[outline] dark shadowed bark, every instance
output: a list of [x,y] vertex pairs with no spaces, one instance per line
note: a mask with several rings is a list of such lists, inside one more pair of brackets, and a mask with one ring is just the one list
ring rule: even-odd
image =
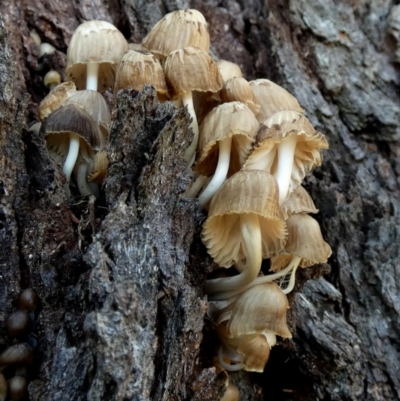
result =
[[[400,117],[399,70],[395,53],[397,46],[395,2],[387,0],[298,0],[186,1],[24,0],[2,0],[0,4],[0,352],[9,344],[4,332],[4,321],[21,289],[33,286],[42,298],[36,334],[38,342],[35,365],[30,374],[30,400],[217,400],[223,390],[225,374],[217,375],[212,365],[215,344],[206,315],[207,301],[202,288],[212,262],[199,238],[205,215],[199,211],[196,201],[181,198],[191,178],[181,157],[191,138],[188,115],[169,104],[159,104],[153,90],[119,92],[114,108],[109,147],[110,167],[102,198],[94,204],[86,201],[68,207],[64,202],[62,171],[49,158],[42,136],[27,128],[35,121],[38,102],[47,94],[41,78],[51,67],[63,73],[68,42],[80,21],[100,18],[114,23],[130,41],[138,42],[166,12],[189,7],[200,9],[209,23],[213,56],[237,62],[248,79],[263,77],[274,80],[295,95],[316,128],[327,135],[330,145],[322,166],[306,179],[306,186],[320,211],[317,218],[333,251],[328,265],[301,270],[296,290],[289,298],[291,306],[289,320],[294,339],[278,342],[264,374],[231,374],[233,382],[241,388],[242,400],[400,400],[400,305]],[[57,49],[53,55],[38,59],[38,48],[28,34],[31,28]]]

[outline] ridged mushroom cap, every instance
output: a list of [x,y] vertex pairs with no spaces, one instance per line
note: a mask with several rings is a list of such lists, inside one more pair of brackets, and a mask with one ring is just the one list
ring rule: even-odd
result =
[[128,49],[128,43],[120,31],[113,25],[105,21],[92,20],[85,22],[78,26],[73,35],[69,44],[67,54],[67,64],[66,71],[67,79],[74,81],[78,90],[86,88],[86,63],[95,62],[100,64],[98,77],[98,84],[99,90],[104,90],[114,85],[116,67],[123,55]]
[[152,29],[142,42],[142,46],[160,58],[165,58],[173,51],[187,47],[195,47],[200,48],[207,53],[209,52],[210,38],[208,31],[207,23],[203,15],[198,11],[194,9],[188,9],[184,10],[179,10],[166,14]]
[[73,82],[69,81],[70,82],[64,82],[58,85],[52,90],[49,93],[41,102],[39,105],[38,111],[39,119],[43,122],[49,115],[63,104],[72,94],[76,92],[76,87]]
[[169,54],[166,60],[164,69],[167,83],[174,98],[179,97],[191,91],[210,92],[216,92],[222,88],[223,83],[217,65],[209,55],[203,49],[192,47],[185,47],[187,48],[176,50]]
[[34,353],[32,348],[29,344],[25,343],[19,343],[10,346],[3,351],[0,355],[0,368],[4,366],[21,366],[32,365],[34,358]]
[[226,60],[220,59],[217,63],[218,68],[222,77],[224,84],[230,79],[236,77],[242,77],[242,72],[239,66],[236,64],[232,62]]
[[233,77],[226,81],[223,87],[220,92],[220,97],[223,102],[228,102],[239,101],[247,105],[254,115],[257,115],[260,109],[260,105],[256,104],[254,96],[248,81],[241,77]]
[[168,90],[163,69],[157,58],[150,52],[144,50],[140,51],[130,50],[125,53],[120,62],[117,69],[114,91],[116,94],[121,88],[134,89],[140,92],[143,88],[144,84],[149,84],[155,87],[158,93],[165,96],[168,96]]
[[104,141],[108,139],[109,133],[109,129],[111,121],[111,115],[108,104],[104,98],[99,92],[91,90],[81,90],[74,93],[64,102],[64,106],[71,104],[77,105],[82,108],[92,117],[99,127],[104,138]]
[[245,335],[256,334],[263,334],[264,331],[271,331],[275,334],[285,338],[291,338],[292,336],[288,328],[286,320],[287,310],[289,306],[288,301],[286,296],[275,282],[270,282],[256,285],[250,288],[237,297],[236,300],[221,311],[222,312],[217,322],[219,324],[226,321],[226,327],[230,337],[233,338]]
[[257,116],[258,122],[263,123],[268,118],[277,112],[283,110],[289,110],[296,111],[300,113],[304,112],[295,97],[282,87],[266,79],[258,79],[250,82],[249,83],[253,92],[256,103],[260,105],[260,110]]
[[221,401],[239,401],[240,395],[239,391],[237,387],[231,383],[229,383],[226,388],[226,390],[223,396],[220,400]]
[[281,210],[285,220],[289,217],[294,214],[305,213],[318,213],[318,209],[316,209],[315,205],[311,197],[305,189],[300,184],[290,195],[287,199],[281,206]]
[[218,161],[219,150],[218,149],[218,141],[232,136],[231,157],[229,175],[233,174],[240,170],[252,148],[259,125],[255,117],[249,108],[244,104],[240,102],[230,102],[215,107],[204,119],[199,128],[200,135],[199,138],[198,151],[199,157],[194,169],[197,173],[209,176],[214,174]]
[[321,263],[326,263],[332,252],[331,248],[328,243],[324,241],[318,222],[310,216],[306,214],[296,214],[291,216],[287,219],[288,235],[288,239],[285,248],[285,253],[271,258],[271,271],[278,271],[286,267],[294,255],[301,258],[300,267],[306,267]]
[[201,236],[204,243],[216,263],[222,267],[229,267],[238,261],[246,259],[245,250],[240,228],[240,214],[253,214],[258,216],[262,239],[262,258],[268,258],[280,252],[284,247],[287,234],[285,222],[283,221],[278,202],[278,186],[273,176],[262,171],[239,171],[226,181],[211,201],[209,211],[208,218],[204,224]]
[[276,113],[271,117],[264,121],[257,134],[256,141],[257,144],[244,165],[245,170],[260,169],[273,173],[274,169],[277,147],[281,141],[290,136],[297,135],[297,141],[291,177],[291,182],[289,186],[289,193],[293,192],[296,187],[300,185],[306,175],[316,166],[320,166],[322,162],[321,149],[328,149],[329,145],[324,135],[316,130],[304,115],[295,111],[281,111]]

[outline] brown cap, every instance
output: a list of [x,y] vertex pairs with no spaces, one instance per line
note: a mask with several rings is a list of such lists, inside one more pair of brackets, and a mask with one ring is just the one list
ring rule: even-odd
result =
[[221,89],[223,84],[217,65],[209,55],[203,49],[192,47],[185,47],[187,48],[177,50],[173,52],[167,57],[164,67],[166,79],[174,98],[177,98],[190,91],[215,92]]
[[55,70],[51,70],[47,72],[43,79],[44,85],[48,88],[53,88],[61,83],[61,78],[60,74],[56,71]]
[[246,258],[243,241],[240,229],[240,214],[248,214],[258,216],[262,240],[262,258],[268,258],[280,252],[284,247],[287,234],[285,222],[283,221],[278,202],[278,186],[273,176],[263,171],[239,171],[226,181],[211,201],[209,211],[208,218],[204,224],[201,236],[204,243],[216,263],[223,267],[230,267],[235,263]]
[[250,81],[249,83],[253,92],[256,103],[260,105],[260,110],[257,116],[258,122],[263,123],[268,118],[272,116],[275,113],[282,110],[292,110],[301,113],[305,111],[300,106],[296,98],[282,87],[266,79],[256,79],[258,80]]
[[200,126],[200,134],[198,147],[199,157],[194,169],[198,174],[210,176],[215,173],[218,160],[218,141],[232,136],[231,158],[229,172],[229,176],[240,170],[252,148],[259,125],[254,115],[246,105],[240,102],[230,102],[218,106],[211,111],[206,117]]
[[124,55],[118,66],[114,90],[114,93],[123,88],[131,89],[132,88],[138,91],[143,89],[144,84],[149,84],[155,87],[155,88],[160,95],[168,96],[168,90],[165,79],[165,75],[161,65],[157,58],[150,52],[144,51],[128,50]]
[[318,209],[316,209],[315,205],[311,197],[305,189],[300,184],[290,195],[285,202],[281,206],[281,210],[286,221],[289,217],[294,214],[305,213],[318,213]]
[[237,77],[242,77],[242,73],[240,67],[236,64],[232,62],[226,60],[220,59],[217,63],[218,68],[222,77],[224,83],[226,83],[229,79]]
[[92,20],[82,23],[75,31],[68,46],[66,74],[68,80],[72,80],[76,85],[79,90],[86,88],[86,64],[94,62],[100,64],[98,76],[99,83],[98,84],[99,90],[104,90],[114,85],[116,67],[123,55],[128,50],[128,45],[126,40],[118,29],[113,25],[105,21]]
[[187,47],[195,47],[200,48],[207,53],[209,52],[210,40],[207,23],[203,15],[198,11],[194,9],[188,9],[186,10],[178,10],[165,15],[153,28],[146,37],[142,40],[142,46],[153,53],[159,58],[165,58],[173,51]]
[[76,91],[76,85],[72,82],[63,82],[55,87],[41,102],[39,105],[38,111],[39,119],[42,121],[50,115],[54,111],[58,108]]

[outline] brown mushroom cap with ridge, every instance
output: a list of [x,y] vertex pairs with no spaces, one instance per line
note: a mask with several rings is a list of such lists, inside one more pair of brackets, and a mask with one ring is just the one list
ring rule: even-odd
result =
[[209,213],[201,234],[202,239],[214,261],[222,267],[229,267],[241,261],[246,260],[242,273],[234,277],[206,280],[206,293],[219,293],[224,291],[235,290],[248,284],[256,278],[260,270],[262,259],[271,257],[278,253],[284,248],[287,232],[278,203],[278,189],[275,179],[268,173],[261,171],[245,171],[241,170],[226,181],[213,198],[210,204]]
[[210,37],[208,31],[207,23],[203,15],[198,11],[194,9],[187,9],[185,10],[179,10],[166,14],[152,29],[142,42],[142,47],[148,50],[161,59],[164,59],[173,51],[187,47],[196,47],[201,49],[208,53],[210,45]]
[[303,186],[299,185],[289,196],[285,202],[281,206],[281,210],[283,214],[285,220],[287,220],[290,216],[294,214],[305,213],[318,213],[318,209],[316,209],[315,205],[311,197],[308,193]]
[[67,64],[66,71],[67,79],[74,81],[78,89],[88,89],[97,90],[98,88],[102,91],[114,85],[116,68],[123,55],[128,49],[128,45],[126,40],[118,29],[113,25],[105,21],[91,20],[93,21],[87,21],[78,26],[73,35],[69,44],[67,54]]

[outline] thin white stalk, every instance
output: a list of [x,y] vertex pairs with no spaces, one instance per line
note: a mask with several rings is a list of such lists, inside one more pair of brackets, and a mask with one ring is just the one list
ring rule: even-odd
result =
[[88,196],[93,195],[93,193],[90,188],[87,181],[87,170],[88,166],[86,163],[82,163],[78,165],[77,176],[77,182],[79,191],[82,196]]
[[203,175],[200,175],[195,181],[186,191],[183,197],[186,198],[195,198],[198,194],[206,182],[208,177]]
[[244,365],[241,363],[239,363],[232,365],[226,363],[223,358],[223,352],[222,347],[221,345],[218,351],[218,361],[222,368],[226,370],[227,371],[238,371],[242,369],[243,369]]
[[285,200],[287,196],[289,188],[291,177],[293,165],[295,151],[297,142],[297,135],[292,135],[283,139],[278,146],[278,163],[276,172],[273,174],[276,179],[279,187],[279,204],[281,205]]
[[293,290],[295,283],[295,274],[299,264],[302,258],[294,257],[299,259],[297,265],[294,266],[292,271],[291,274],[288,286],[284,289],[282,289],[282,292],[287,295],[288,294]]
[[63,167],[63,171],[67,179],[68,183],[69,183],[72,171],[74,167],[79,153],[80,143],[80,139],[78,135],[71,133],[69,135],[69,139],[70,141],[68,154],[64,163]]
[[215,173],[211,181],[199,196],[199,204],[200,208],[204,208],[223,184],[227,176],[230,162],[231,150],[231,146],[232,140],[230,136],[219,141],[219,151],[218,162]]
[[261,267],[262,259],[262,241],[258,215],[252,214],[244,214],[240,216],[240,225],[246,259],[246,267],[243,272],[238,275],[232,277],[207,280],[205,286],[205,290],[207,294],[212,294],[227,291],[237,291],[249,284],[258,276]]
[[198,143],[199,135],[199,131],[197,119],[195,112],[193,103],[192,92],[190,91],[182,96],[182,102],[184,107],[186,106],[189,113],[192,119],[191,125],[194,135],[193,140],[190,146],[186,150],[184,155],[184,159],[188,162],[188,167],[190,167],[190,163],[194,154],[195,154]]
[[87,63],[87,72],[86,85],[86,89],[97,91],[98,85],[98,81],[99,63],[89,62],[91,63]]

